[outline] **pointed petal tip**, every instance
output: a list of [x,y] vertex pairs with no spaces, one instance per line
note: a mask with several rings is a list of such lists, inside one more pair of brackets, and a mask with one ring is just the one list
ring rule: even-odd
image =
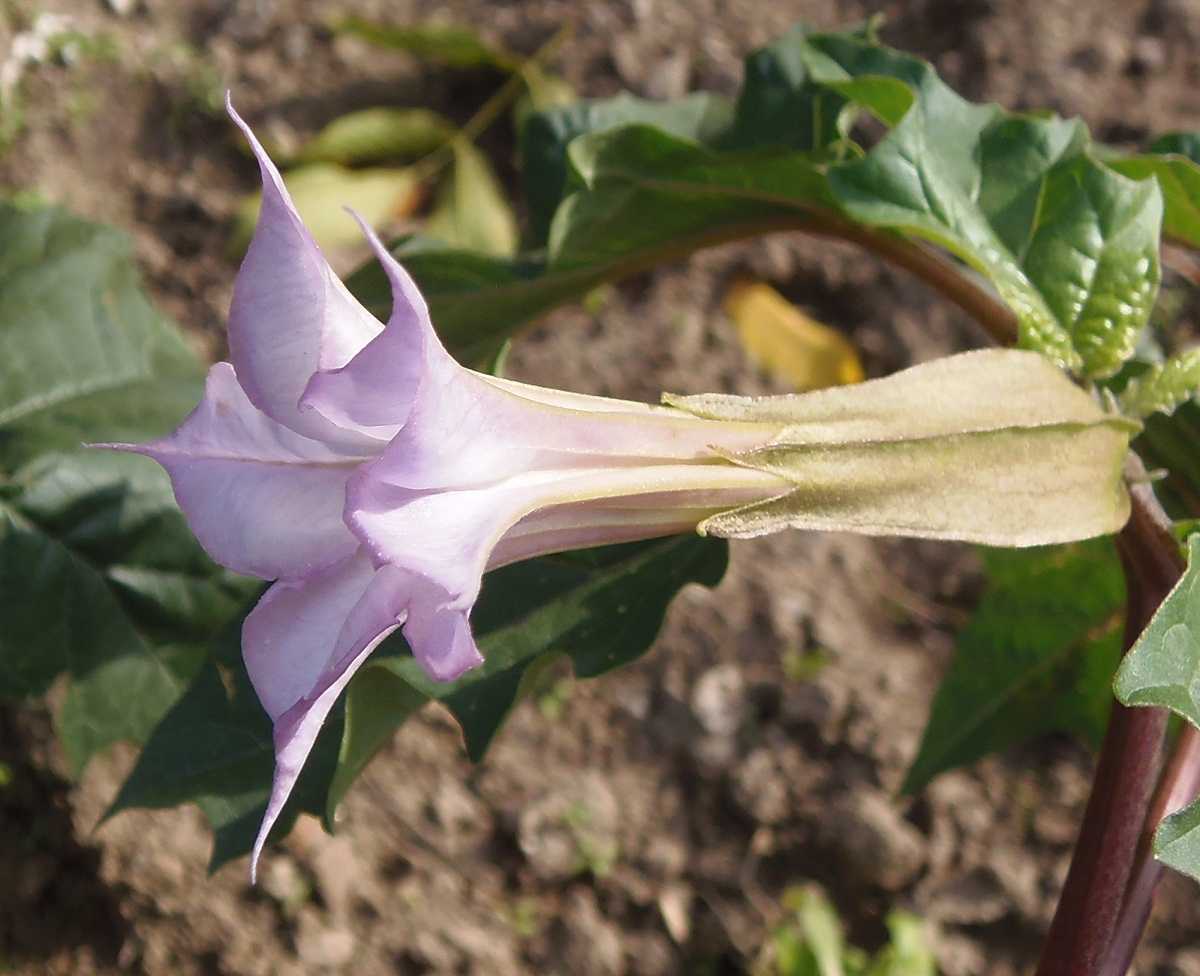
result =
[[299,224],[299,219],[283,181],[281,174],[248,123],[240,115],[233,106],[231,92],[227,91],[225,101],[227,114],[247,140],[254,156],[259,165],[264,189],[264,204],[267,199],[265,192],[269,187],[281,196],[287,210],[291,212]]
[[[429,316],[427,304],[416,283],[404,267],[394,256],[376,232],[354,208],[346,207],[347,211],[358,223],[377,259],[383,267],[391,285],[393,301],[393,309],[389,324],[402,316],[406,305],[416,315],[424,333],[435,335]],[[434,337],[440,347],[441,342]]]

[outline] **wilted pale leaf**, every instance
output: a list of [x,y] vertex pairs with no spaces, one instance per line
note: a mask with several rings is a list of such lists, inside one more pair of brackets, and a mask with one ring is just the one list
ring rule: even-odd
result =
[[[379,228],[394,220],[411,214],[418,200],[419,180],[412,168],[351,170],[333,164],[315,163],[285,173],[284,180],[303,222],[322,249],[354,246],[363,243],[362,231],[346,211],[353,210],[373,227]],[[247,198],[237,213],[230,249],[238,254],[244,253],[256,224],[261,201],[260,193]]]
[[401,51],[418,58],[440,61],[458,68],[495,67],[506,70],[515,70],[520,67],[521,58],[503,48],[485,41],[474,27],[432,19],[404,25],[385,25],[357,15],[352,15],[333,22],[330,27],[337,33],[351,33],[379,46]]
[[1042,356],[1019,350],[980,350],[923,364],[882,380],[791,397],[745,398],[719,395],[667,398],[669,403],[698,415],[723,419],[782,422],[789,425],[772,444],[728,459],[790,479],[797,487],[781,497],[709,518],[700,528],[721,536],[751,537],[787,527],[962,540],[994,545],[1023,546],[1069,541],[1115,532],[1127,518],[1129,501],[1120,476],[1130,437],[1139,425],[1109,413]]
[[439,196],[437,205],[425,224],[425,233],[448,244],[492,255],[507,256],[516,251],[517,241],[516,221],[502,188],[485,156],[469,142],[455,144],[455,165],[453,174]]
[[332,121],[296,155],[294,163],[335,163],[345,165],[360,165],[414,159],[425,155],[449,141],[456,134],[454,125],[438,113],[423,108],[399,109],[379,106],[347,114]]
[[726,310],[737,326],[740,341],[749,354],[767,370],[787,380],[799,391],[804,391],[861,382],[865,376],[855,348],[842,334],[811,318],[788,302],[771,287],[763,282],[737,281],[730,287],[725,300]]

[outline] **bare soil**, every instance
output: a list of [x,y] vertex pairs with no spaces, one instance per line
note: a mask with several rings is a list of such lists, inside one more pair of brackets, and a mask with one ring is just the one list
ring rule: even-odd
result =
[[[96,826],[135,755],[121,748],[69,784],[41,706],[12,710],[0,723],[0,760],[13,774],[0,793],[0,969],[25,976],[130,972],[164,976],[328,973],[649,976],[751,973],[789,885],[812,879],[830,893],[857,943],[877,948],[890,905],[927,917],[947,976],[1029,972],[1050,917],[1089,784],[1089,751],[1056,737],[941,777],[915,799],[896,795],[958,628],[981,590],[974,554],[959,546],[797,533],[735,546],[730,574],[717,591],[687,590],[675,604],[657,649],[635,668],[589,683],[561,674],[516,714],[480,767],[467,764],[454,722],[432,707],[407,724],[349,794],[335,838],[306,821],[263,865],[261,886],[250,888],[244,862],[205,878],[209,836],[197,811],[129,812]],[[257,177],[216,104],[227,87],[253,125],[281,140],[303,136],[346,110],[376,103],[428,105],[465,120],[495,88],[495,77],[450,71],[329,34],[328,17],[352,11],[401,23],[435,15],[474,25],[518,52],[531,53],[565,23],[573,30],[554,63],[581,94],[674,97],[693,87],[735,92],[743,55],[800,20],[832,28],[877,10],[859,0],[578,0],[363,0],[195,0],[10,0],[0,11],[0,62],[40,12],[68,14],[79,33],[98,40],[73,61],[29,66],[21,87],[25,126],[0,159],[0,192],[29,191],[130,231],[150,289],[208,357],[218,356],[234,268],[222,256],[232,210]],[[873,375],[982,341],[969,325],[918,284],[853,251],[788,235],[721,249],[605,289],[600,303],[557,311],[517,343],[511,369],[518,378],[654,401],[661,390],[763,392],[776,387],[743,358],[719,303],[730,274],[748,268],[853,338]],[[1200,128],[1200,2],[1181,0],[884,0],[887,41],[933,59],[949,82],[971,98],[1082,115],[1100,139],[1127,144],[1171,128]],[[1170,878],[1137,967],[1140,973],[1200,975],[1200,902],[1191,883]],[[784,665],[805,658],[824,662],[804,681]],[[486,145],[503,154],[512,140],[497,130]]]

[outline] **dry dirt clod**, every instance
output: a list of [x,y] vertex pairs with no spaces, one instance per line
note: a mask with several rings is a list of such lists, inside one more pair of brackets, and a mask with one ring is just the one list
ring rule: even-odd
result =
[[658,899],[658,905],[668,932],[679,945],[685,944],[690,937],[692,928],[692,908],[695,896],[691,886],[682,882],[677,882],[664,888]]
[[760,824],[771,825],[779,824],[787,818],[791,811],[787,779],[779,764],[775,751],[767,748],[756,748],[731,773],[731,790],[735,803],[748,815]]
[[843,797],[831,804],[818,821],[818,837],[836,852],[844,864],[862,880],[890,891],[898,890],[915,879],[926,862],[927,843],[923,835],[904,819],[890,798],[881,792],[864,788]]
[[329,971],[340,970],[350,963],[355,953],[356,941],[354,934],[347,927],[326,924],[315,910],[305,910],[300,916],[296,940],[297,955],[306,966],[316,970]]
[[565,779],[522,811],[518,820],[518,843],[536,874],[547,880],[566,880],[586,870],[599,875],[606,873],[619,851],[619,829],[620,811],[618,801],[608,781],[595,771],[588,771],[572,779]]
[[991,867],[981,866],[952,880],[941,887],[931,896],[927,911],[930,917],[946,923],[961,925],[979,925],[998,921],[1008,913],[1010,902],[1003,885]]
[[690,704],[697,721],[708,734],[718,736],[732,736],[738,732],[746,716],[746,684],[741,670],[735,663],[720,664],[705,671],[697,681],[690,697]]
[[551,927],[550,938],[551,942],[549,964],[543,971],[568,973],[572,976],[623,976],[628,970],[619,929],[601,915],[593,890],[583,886],[577,886],[571,891],[561,919]]

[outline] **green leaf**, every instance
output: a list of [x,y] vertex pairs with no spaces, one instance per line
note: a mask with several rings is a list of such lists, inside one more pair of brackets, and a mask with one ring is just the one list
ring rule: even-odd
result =
[[[1021,343],[1066,367],[1098,378],[1114,374],[1142,332],[1158,282],[1159,192],[1149,180],[1136,184],[1091,158],[1087,130],[1076,120],[1006,113],[995,106],[972,105],[948,89],[928,63],[856,36],[798,30],[750,58],[747,84],[728,128],[716,102],[680,102],[656,107],[633,99],[581,104],[533,118],[525,133],[525,183],[534,229],[530,239],[546,251],[521,258],[522,271],[495,264],[469,282],[462,270],[483,271],[458,252],[424,252],[416,271],[446,339],[471,362],[482,361],[530,318],[605,281],[663,263],[712,244],[788,228],[884,243],[901,255],[928,242],[939,245],[985,276],[1017,315]],[[869,151],[849,141],[854,113],[866,110],[891,128]]]
[[115,232],[48,209],[25,214],[0,206],[0,698],[10,700],[42,694],[60,674],[68,677],[54,719],[71,767],[77,773],[93,753],[120,739],[141,744],[199,666],[206,642],[237,608],[246,583],[211,563],[194,540],[176,507],[166,473],[143,457],[81,449],[80,440],[146,440],[163,434],[180,421],[200,396],[202,373],[181,339],[147,301],[138,284],[127,240]]
[[[342,796],[373,755],[390,740],[398,726],[430,699],[441,701],[460,720],[471,757],[478,760],[524,690],[522,678],[551,652],[568,652],[579,676],[594,676],[640,657],[655,639],[670,600],[686,582],[714,586],[724,573],[728,554],[724,543],[687,536],[531,560],[488,573],[471,620],[486,661],[457,682],[442,685],[426,676],[399,636],[388,639],[352,680],[346,696],[328,720],[273,837],[285,836],[300,811],[324,815],[329,826]],[[216,836],[211,868],[249,853],[265,810],[275,763],[270,721],[258,702],[240,658],[240,619],[216,639],[209,661],[176,705],[159,724],[107,815],[132,807],[163,808],[196,801],[214,828]]]
[[[274,751],[271,722],[259,703],[240,657],[240,617],[215,639],[210,658],[184,694],[154,730],[131,773],[108,810],[105,818],[134,807],[162,809],[196,802],[215,832],[210,872],[251,850],[269,798],[274,766]],[[344,714],[339,704],[325,723],[298,783],[271,835],[277,839],[288,834],[300,812],[323,813],[325,796],[334,773]]]
[[684,585],[693,582],[712,587],[720,581],[727,564],[727,546],[695,536],[681,536],[650,543],[640,543],[530,560],[488,573],[471,624],[486,663],[449,685],[433,682],[413,659],[401,637],[391,637],[351,682],[347,695],[346,730],[338,774],[329,795],[328,819],[356,774],[425,699],[440,700],[460,721],[470,757],[477,762],[529,684],[529,672],[552,655],[567,654],[578,677],[595,677],[643,656],[656,638],[669,602]]
[[981,552],[988,583],[983,599],[956,642],[955,657],[934,698],[926,731],[902,788],[907,792],[918,792],[938,774],[1051,731],[1071,732],[1097,745],[1102,735],[1111,698],[1111,679],[1120,657],[1124,587],[1122,569],[1110,539],[1025,551],[985,550]]
[[833,204],[814,157],[775,150],[721,153],[647,125],[631,125],[613,131],[577,138],[568,152],[579,190],[568,197],[555,215],[549,239],[547,274],[585,268],[605,271],[606,276],[665,260],[670,256],[689,253],[709,244],[815,220]]
[[512,71],[520,68],[521,60],[518,56],[499,47],[485,42],[474,28],[437,20],[428,20],[404,26],[392,26],[381,24],[360,16],[355,15],[332,21],[331,28],[334,32],[354,34],[378,46],[401,51],[418,58],[441,61],[458,68],[493,67]]
[[890,938],[889,944],[882,948],[866,970],[866,976],[936,976],[938,969],[935,954],[930,946],[926,931],[926,923],[919,917],[903,910],[891,910],[885,920]]
[[1188,541],[1188,566],[1181,579],[1168,595],[1125,658],[1116,677],[1115,690],[1117,697],[1127,705],[1164,706],[1200,728],[1200,535],[1192,535]]
[[1154,303],[1160,276],[1158,251],[1162,220],[1162,196],[1153,181],[1136,183],[1123,179],[1090,158],[1080,157],[1051,171],[1045,183],[1035,232],[1023,262],[1031,280],[1038,288],[1059,322],[1066,327],[1087,375],[1102,378],[1114,375],[1133,353]]
[[0,477],[44,451],[77,448],[81,441],[110,439],[133,440],[165,433],[195,405],[202,391],[202,376],[192,352],[142,293],[127,237],[110,228],[78,220],[54,208],[25,212],[0,203]]
[[809,140],[814,117],[824,120],[826,130],[805,147],[832,147],[834,135],[816,92],[824,89],[842,96],[841,116],[857,105],[866,108],[892,129],[865,157],[833,164],[828,169],[829,187],[844,213],[867,226],[890,228],[937,243],[988,276],[1021,321],[1022,345],[1044,353],[1069,368],[1081,364],[1090,375],[1110,375],[1129,352],[1148,315],[1157,281],[1157,251],[1161,204],[1151,184],[1132,185],[1100,164],[1081,156],[1089,140],[1079,121],[1008,115],[996,107],[971,105],[944,85],[927,62],[882,47],[859,35],[812,33],[796,30],[770,52],[776,88],[790,126],[769,111],[762,114],[763,132],[738,140],[741,145],[779,141],[769,133],[802,129]]
[[455,127],[448,119],[433,111],[421,108],[400,109],[377,106],[340,116],[331,122],[291,160],[291,164],[331,163],[347,166],[358,166],[410,160],[424,156],[448,142],[455,134]]
[[531,115],[521,132],[522,188],[528,204],[530,225],[528,230],[531,246],[544,246],[553,216],[567,190],[569,171],[567,151],[570,143],[578,136],[608,131],[633,123],[645,124],[679,137],[704,144],[712,141],[729,125],[733,102],[721,96],[707,93],[694,93],[672,102],[655,102],[622,93],[612,98],[581,101]]
[[473,144],[457,141],[454,145],[454,171],[440,193],[436,207],[425,222],[424,233],[449,245],[488,255],[509,256],[515,251],[517,243],[516,221],[511,208],[487,158]]
[[[846,213],[859,222],[920,236],[942,246],[986,275],[1019,317],[1022,346],[1041,352],[1068,368],[1082,367],[1089,375],[1110,376],[1129,355],[1149,315],[1157,285],[1161,198],[1152,183],[1133,184],[1089,157],[1076,155],[1081,141],[1073,124],[1024,118],[1015,123],[995,109],[969,105],[939,85],[930,84],[908,114],[865,158],[830,168],[829,183]],[[1016,133],[1042,138],[1014,143]]]
[[1168,867],[1200,881],[1200,800],[1196,800],[1185,808],[1165,818],[1156,830],[1154,836],[1154,856]]
[[[728,133],[718,142],[722,149],[740,150],[768,147],[783,147],[805,152],[820,152],[838,140],[843,130],[843,116],[851,101],[847,96],[811,77],[814,51],[808,43],[812,30],[799,23],[772,44],[751,53],[746,59],[744,87],[737,101],[734,119]],[[855,37],[866,38],[868,29],[862,29]]]
[[1133,179],[1155,178],[1160,186],[1164,200],[1163,232],[1178,242],[1194,248],[1200,248],[1200,133],[1175,133],[1160,138],[1143,154],[1125,158],[1110,159],[1106,162],[1111,168]]
[[1163,155],[1178,155],[1200,165],[1200,132],[1192,131],[1176,131],[1163,133],[1147,149],[1148,154]]
[[1152,365],[1144,372],[1130,380],[1118,397],[1121,410],[1127,417],[1144,418],[1155,412],[1172,413],[1184,402],[1193,398],[1200,388],[1200,350],[1190,350],[1161,363]]

